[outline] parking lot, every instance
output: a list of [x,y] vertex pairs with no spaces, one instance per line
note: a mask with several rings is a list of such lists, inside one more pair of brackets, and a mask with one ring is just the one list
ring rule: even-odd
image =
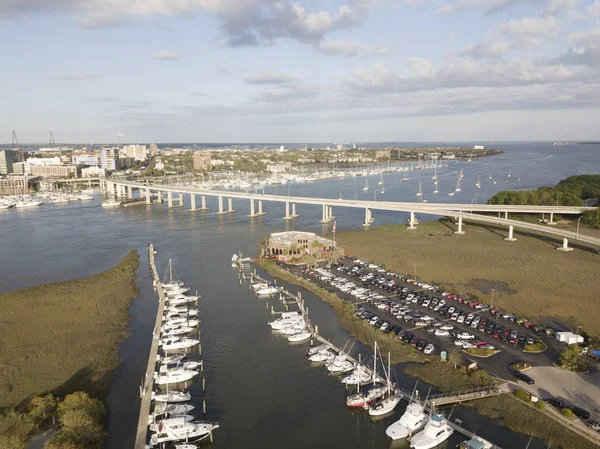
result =
[[[508,368],[509,363],[523,361],[535,366],[551,366],[564,348],[553,336],[554,330],[540,326],[523,318],[454,294],[398,273],[387,271],[375,265],[356,259],[347,259],[329,268],[319,268],[306,272],[310,280],[329,290],[335,290],[338,295],[356,305],[358,315],[384,332],[396,334],[401,341],[427,353],[438,354],[442,351],[449,352],[452,348],[465,349],[479,347],[501,351],[488,358],[475,357],[463,352],[465,358],[476,361],[479,367],[503,379],[515,380],[515,373]],[[537,354],[523,352],[524,345],[539,339],[548,347],[545,352]]]

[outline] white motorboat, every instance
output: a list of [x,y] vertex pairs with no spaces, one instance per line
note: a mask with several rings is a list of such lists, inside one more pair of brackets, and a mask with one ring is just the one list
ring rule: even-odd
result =
[[173,418],[162,421],[157,427],[157,432],[151,436],[150,443],[153,447],[162,443],[173,442],[194,442],[203,440],[209,437],[215,429],[219,427],[218,423],[204,422],[189,422],[179,418]]
[[329,349],[326,348],[309,356],[309,360],[312,362],[331,362],[336,355],[329,350]]
[[281,333],[286,336],[288,336],[300,333],[305,331],[306,330],[305,323],[304,321],[300,321],[290,326],[286,327],[285,328],[276,330],[276,332]]
[[15,203],[15,207],[18,208],[24,208],[35,207],[41,205],[42,203],[41,201],[29,200],[22,200],[24,201],[19,201]]
[[167,364],[181,361],[185,361],[187,359],[187,355],[183,354],[177,354],[169,356],[163,357],[160,356],[160,354],[157,354],[157,362],[161,364]]
[[200,321],[196,319],[190,319],[186,317],[179,317],[167,319],[163,321],[163,326],[162,326],[165,330],[178,326],[184,325],[190,327],[197,327]]
[[167,371],[156,376],[155,381],[158,385],[164,385],[189,381],[199,373],[192,370],[187,370],[183,368],[178,368],[176,369]]
[[440,444],[448,439],[453,434],[454,430],[452,427],[447,424],[447,421],[443,414],[435,413],[430,418],[424,429],[412,438],[410,447],[414,449],[430,449]]
[[296,316],[282,317],[272,322],[268,323],[270,327],[274,330],[278,330],[283,329],[290,326],[299,325],[304,323],[303,317],[299,315]]
[[177,350],[186,349],[191,347],[199,343],[199,340],[191,338],[171,337],[172,338],[163,339],[159,341],[159,343],[165,351],[172,350]]
[[325,344],[319,344],[321,345],[313,346],[307,348],[306,353],[309,358],[313,355],[319,352],[321,352],[329,349],[329,347]]
[[347,385],[365,385],[369,383],[373,380],[370,374],[365,370],[363,366],[358,365],[353,372],[349,375],[343,378],[341,382]]
[[101,205],[103,206],[101,207],[116,207],[121,206],[121,202],[111,199],[110,199],[103,201]]
[[378,400],[384,396],[387,391],[387,387],[376,387],[370,389],[363,393],[356,393],[351,395],[347,397],[346,404],[349,407],[363,407],[366,405]]
[[300,342],[305,341],[311,338],[313,334],[305,329],[300,332],[292,334],[287,336],[288,341],[291,342]]
[[347,359],[345,354],[340,354],[333,359],[331,363],[327,367],[328,371],[332,373],[345,373],[353,370],[355,367],[354,363],[348,360]]
[[493,446],[493,444],[475,435],[470,439],[464,441],[457,446],[460,449],[491,449]]
[[429,420],[429,418],[421,404],[417,402],[412,402],[407,407],[401,418],[386,429],[386,433],[390,438],[394,440],[406,438],[422,429],[426,425]]
[[260,289],[265,288],[269,286],[269,284],[265,282],[259,282],[251,284],[251,288],[255,291],[259,290]]
[[174,326],[176,327],[171,327],[163,328],[161,329],[162,333],[161,333],[163,337],[168,337],[184,335],[188,334],[194,331],[195,329],[191,327],[187,326]]
[[186,391],[182,391],[172,390],[165,393],[158,393],[152,392],[152,399],[157,402],[170,403],[174,403],[190,401],[192,397],[190,393]]
[[162,407],[157,407],[152,414],[149,415],[148,419],[148,423],[150,426],[155,423],[157,423],[166,419],[176,417],[185,417],[189,421],[193,421],[195,418],[187,413],[191,411],[195,408],[193,405],[185,404],[168,404],[164,403]]
[[190,291],[190,288],[181,285],[173,289],[167,291],[166,293],[168,297],[172,297],[182,295]]
[[258,296],[270,296],[275,294],[279,292],[277,288],[273,286],[267,286],[269,287],[264,287],[257,290],[257,292],[256,292]]
[[199,311],[195,308],[190,308],[174,306],[170,306],[166,308],[166,314],[167,318],[169,318],[169,314],[177,314],[187,316],[197,316]]
[[161,375],[181,368],[187,370],[196,370],[202,363],[195,361],[177,361],[170,363],[166,364],[162,364],[157,372],[153,372],[155,376]]
[[157,415],[157,419],[153,419],[153,415],[149,415],[149,430],[153,432],[157,432],[159,425],[168,419],[173,419],[177,418],[181,419],[186,422],[190,422],[194,421],[195,417],[191,415],[187,414],[183,414],[175,415],[171,416],[167,414]]
[[420,196],[418,197],[422,196],[422,192],[421,183],[419,183],[419,190],[417,194],[415,195],[418,196]]

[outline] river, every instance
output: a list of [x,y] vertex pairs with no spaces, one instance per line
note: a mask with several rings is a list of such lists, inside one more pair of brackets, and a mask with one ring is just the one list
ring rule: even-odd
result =
[[[329,376],[325,369],[313,366],[305,359],[303,346],[291,346],[285,339],[272,334],[266,323],[270,318],[263,300],[259,300],[244,286],[239,286],[238,273],[230,267],[231,253],[256,254],[260,242],[271,232],[295,229],[323,233],[329,228],[320,224],[321,206],[297,206],[300,217],[292,221],[283,221],[283,205],[265,203],[266,216],[248,219],[249,207],[247,201],[234,201],[235,214],[214,215],[217,200],[209,199],[210,211],[190,212],[187,197],[185,207],[171,209],[158,205],[103,210],[99,199],[85,204],[44,205],[39,208],[0,211],[0,228],[3,234],[0,280],[0,293],[50,282],[85,277],[112,267],[130,248],[137,248],[141,256],[138,285],[141,293],[130,309],[130,335],[120,346],[121,363],[108,396],[108,436],[105,449],[119,449],[132,447],[139,408],[138,385],[145,368],[157,303],[147,269],[146,245],[151,242],[158,248],[157,263],[161,273],[171,257],[176,274],[203,296],[199,304],[206,377],[207,418],[220,421],[221,427],[215,433],[215,448],[267,448],[282,446],[291,449],[311,447],[389,448],[384,428],[403,412],[405,404],[399,406],[394,417],[373,424],[364,413],[347,410],[344,401],[345,391],[338,378]],[[413,171],[408,183],[401,182],[401,174],[384,174],[385,194],[377,193],[377,199],[389,201],[416,201],[420,181],[426,199],[430,201],[472,202],[483,203],[497,191],[505,189],[526,189],[553,184],[572,174],[600,173],[599,145],[497,144],[504,154],[471,162],[450,162],[449,167],[438,169],[439,193],[435,196],[431,170]],[[373,199],[379,176],[369,178],[370,191],[363,193],[364,178],[346,178],[286,186],[267,186],[267,193],[344,198]],[[506,430],[488,418],[477,416],[473,409],[460,406],[452,415],[464,420],[467,427],[505,448],[525,448],[529,437]],[[304,293],[311,317],[324,336],[342,347],[350,337],[348,332],[339,325],[331,308],[309,293]],[[339,231],[362,228],[363,211],[333,208]],[[405,222],[406,214],[374,211],[375,225]],[[461,192],[447,196],[455,188],[457,174],[462,168],[465,173]],[[401,366],[395,372],[401,385],[410,389],[415,381],[402,375]],[[369,350],[357,342],[353,350],[367,354]],[[545,443],[533,440],[531,449],[545,448]],[[462,439],[455,434],[447,446],[452,447]],[[475,189],[477,174],[481,177],[482,189]]]

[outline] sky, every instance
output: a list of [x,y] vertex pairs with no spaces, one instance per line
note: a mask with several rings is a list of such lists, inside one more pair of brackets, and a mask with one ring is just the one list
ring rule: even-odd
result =
[[0,142],[10,142],[13,129],[21,143],[47,141],[52,130],[56,142],[117,142],[117,134],[124,134],[120,142],[305,142],[585,140],[600,139],[600,0],[0,0],[0,38],[3,60],[0,70]]

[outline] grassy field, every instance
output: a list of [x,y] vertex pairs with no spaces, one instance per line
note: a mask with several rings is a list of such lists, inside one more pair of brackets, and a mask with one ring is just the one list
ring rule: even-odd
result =
[[337,233],[338,245],[355,256],[381,264],[408,275],[413,275],[415,271],[420,279],[436,283],[455,292],[476,297],[487,303],[491,301],[491,289],[495,289],[494,306],[531,318],[548,317],[574,326],[580,324],[590,333],[600,335],[600,302],[595,300],[600,287],[600,257],[592,251],[577,250],[567,253],[554,250],[558,242],[539,236],[525,235],[515,232],[516,242],[506,242],[507,229],[489,228],[473,224],[463,224],[464,235],[454,235],[455,225],[445,221],[421,223],[416,230],[410,231],[403,225],[387,225],[366,231]]
[[51,391],[60,396],[80,389],[100,398],[104,395],[111,378],[111,373],[118,365],[118,345],[127,334],[128,308],[138,293],[135,282],[139,259],[137,252],[133,250],[114,267],[102,273],[83,279],[43,285],[0,295],[0,372],[0,407],[16,406],[35,395]]

